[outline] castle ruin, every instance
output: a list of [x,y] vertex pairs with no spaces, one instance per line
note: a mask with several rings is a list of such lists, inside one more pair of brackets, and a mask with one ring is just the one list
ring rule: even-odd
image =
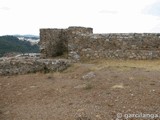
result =
[[158,33],[119,33],[97,34],[93,34],[93,29],[91,28],[79,27],[70,27],[66,29],[40,29],[40,39],[41,53],[43,58],[53,58],[59,56],[63,58],[65,58],[77,61],[80,60],[85,60],[104,59],[134,59],[138,60],[153,59],[160,59],[160,34]]

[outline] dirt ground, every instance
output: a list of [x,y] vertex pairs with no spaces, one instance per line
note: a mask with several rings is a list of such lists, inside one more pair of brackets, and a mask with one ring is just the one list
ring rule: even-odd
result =
[[38,73],[25,75],[9,76],[0,76],[0,120],[124,120],[128,118],[128,120],[160,120],[157,115],[160,115],[160,74],[160,61],[155,60],[153,61],[137,61],[105,60],[100,61],[94,61],[87,63],[77,63],[73,65],[62,73],[46,73],[48,74]]

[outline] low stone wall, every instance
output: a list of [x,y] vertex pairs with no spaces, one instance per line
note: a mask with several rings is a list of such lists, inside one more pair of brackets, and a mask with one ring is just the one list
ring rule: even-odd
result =
[[109,59],[155,59],[160,59],[160,34],[92,34],[88,35],[80,34],[73,39],[69,39],[68,46],[69,55],[69,59],[81,60],[92,59],[100,59],[104,58]]
[[64,70],[68,68],[70,66],[70,62],[69,60],[61,59],[42,59],[26,58],[18,58],[12,57],[14,58],[1,58],[0,61],[0,75],[8,75],[25,74],[29,73],[44,72],[52,72],[52,71],[54,72],[59,71],[59,72]]
[[[64,57],[63,55],[62,57],[70,59],[74,61],[96,59],[114,59],[160,59],[160,34],[158,33],[124,33],[102,34],[93,34],[93,29],[91,28],[77,27],[70,27],[66,29],[48,29],[41,29],[40,34],[41,37],[40,42],[41,40],[40,45],[41,45],[43,49],[41,52],[45,57],[46,58],[53,57],[57,57],[57,55],[53,53],[59,50],[61,50],[61,54],[68,54]],[[61,47],[57,47],[57,43],[61,43]]]

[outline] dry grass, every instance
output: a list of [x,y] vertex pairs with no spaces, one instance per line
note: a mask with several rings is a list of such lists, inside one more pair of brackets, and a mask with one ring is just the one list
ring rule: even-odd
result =
[[95,61],[90,62],[90,63],[95,65],[90,69],[95,71],[103,69],[110,67],[111,67],[117,70],[124,71],[129,70],[133,68],[140,68],[148,70],[148,71],[153,70],[160,70],[160,60],[97,60]]
[[68,69],[61,73],[68,73],[73,72],[81,66],[80,63],[74,63],[76,64],[72,64]]
[[[24,75],[8,76],[0,76],[0,120],[41,120],[39,119],[48,120],[89,120],[108,120],[115,119],[117,113],[125,111],[129,111],[132,113],[140,112],[151,113],[154,111],[159,112],[158,108],[160,101],[158,96],[160,92],[159,85],[160,87],[160,81],[159,83],[160,76],[159,71],[150,71],[153,70],[160,70],[160,61],[156,60],[150,61],[122,60],[97,60],[86,63],[88,64],[78,63],[74,64],[66,70],[62,72],[46,73],[37,73]],[[95,75],[94,79],[89,79],[83,80],[82,77],[92,70],[91,69],[95,70]],[[123,72],[119,72],[120,69]],[[146,72],[147,69],[150,72]]]
[[84,90],[91,90],[93,87],[94,86],[90,84],[92,83],[88,83],[87,85],[86,83],[86,87],[85,85]]

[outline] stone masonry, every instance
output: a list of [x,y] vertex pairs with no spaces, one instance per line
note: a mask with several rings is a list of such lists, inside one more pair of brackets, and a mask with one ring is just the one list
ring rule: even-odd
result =
[[60,72],[66,69],[71,65],[70,60],[62,59],[42,59],[35,57],[3,57],[1,58],[0,59],[0,76],[3,75],[15,75],[24,74],[40,72],[45,72],[43,73],[50,72]]
[[41,49],[42,57],[47,58],[53,58],[58,56],[76,61],[78,60],[82,60],[103,59],[160,59],[160,34],[158,33],[119,33],[97,34],[93,34],[93,29],[91,28],[79,27],[70,27],[66,29],[40,29],[40,45]]

